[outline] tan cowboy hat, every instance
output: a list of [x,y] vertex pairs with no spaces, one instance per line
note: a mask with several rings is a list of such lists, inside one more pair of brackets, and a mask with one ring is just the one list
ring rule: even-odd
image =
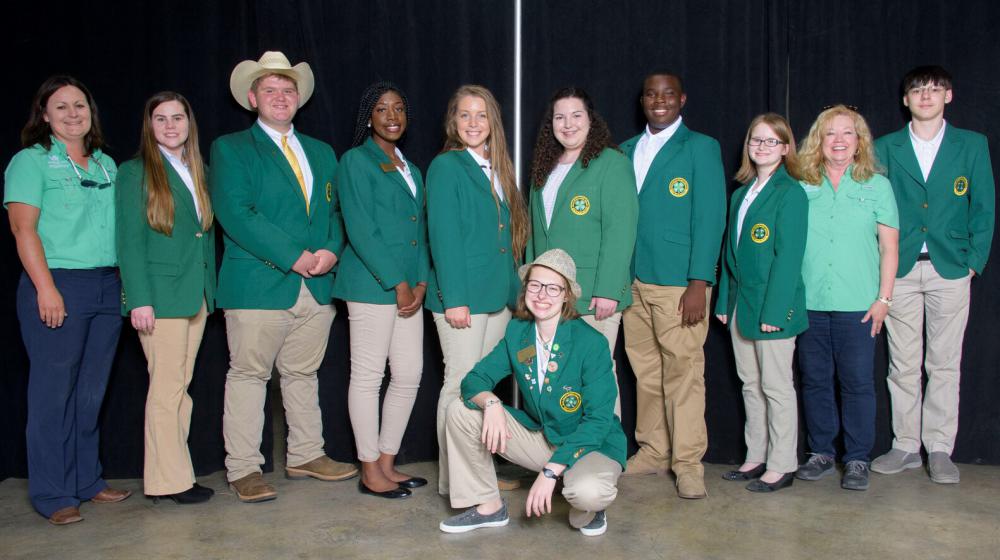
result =
[[576,266],[574,261],[570,255],[562,249],[556,248],[547,251],[538,256],[534,261],[521,266],[518,271],[520,279],[524,281],[532,266],[543,266],[557,272],[563,276],[568,280],[570,290],[578,299],[581,295],[582,291],[580,286],[576,280]]
[[295,80],[299,94],[299,106],[304,105],[312,95],[315,85],[313,72],[307,63],[301,62],[293,67],[285,55],[278,51],[266,51],[258,61],[244,60],[235,67],[230,78],[230,85],[231,93],[239,104],[248,110],[254,110],[249,102],[247,94],[254,80],[265,75],[275,73],[287,76]]

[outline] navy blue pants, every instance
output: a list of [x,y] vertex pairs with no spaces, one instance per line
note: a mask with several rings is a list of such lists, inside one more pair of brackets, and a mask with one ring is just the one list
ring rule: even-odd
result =
[[[808,310],[809,328],[797,338],[798,362],[800,367],[803,404],[809,449],[813,453],[835,457],[834,440],[843,426],[845,451],[843,462],[855,460],[868,461],[875,437],[875,397],[873,371],[875,339],[870,336],[871,322],[860,323],[866,312],[824,312]],[[841,408],[837,409],[834,378],[840,390]]]
[[88,500],[106,487],[98,455],[99,445],[98,418],[112,365],[122,324],[120,309],[121,286],[116,268],[102,268],[85,270],[51,269],[56,286],[63,298],[68,316],[60,328],[50,329],[40,319],[35,287],[27,275],[22,273],[17,292],[17,310],[22,336],[30,362],[28,390],[28,415],[26,432],[30,498],[35,509],[47,518],[58,510]]

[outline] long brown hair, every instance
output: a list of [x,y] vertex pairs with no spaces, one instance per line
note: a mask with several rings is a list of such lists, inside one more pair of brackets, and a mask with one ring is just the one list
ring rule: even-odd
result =
[[785,167],[786,172],[794,179],[799,180],[799,167],[794,136],[786,119],[777,113],[770,112],[758,115],[753,119],[748,127],[743,145],[741,165],[734,178],[741,184],[748,184],[757,177],[757,170],[756,166],[749,157],[749,142],[753,129],[759,124],[765,124],[772,129],[779,140],[788,146],[788,153],[782,157],[782,163]]
[[806,183],[812,185],[820,185],[825,174],[825,160],[822,150],[823,135],[829,123],[837,116],[846,116],[852,119],[857,134],[858,144],[851,173],[852,178],[858,182],[866,181],[880,170],[874,147],[874,142],[869,128],[864,118],[856,111],[840,103],[821,112],[812,126],[805,141],[798,154],[801,178]]
[[[530,223],[524,198],[517,183],[513,164],[509,155],[499,104],[491,92],[484,86],[469,84],[458,87],[449,101],[444,124],[446,137],[441,153],[453,150],[463,150],[467,147],[458,134],[456,120],[458,105],[461,99],[468,96],[477,97],[485,102],[490,131],[487,141],[487,156],[499,179],[510,210],[511,221],[512,250],[516,264],[522,261],[529,234]],[[499,214],[500,202],[493,188],[490,188],[491,194],[494,198]]]
[[198,206],[201,210],[201,226],[203,231],[207,231],[213,224],[213,214],[207,189],[202,156],[200,152],[196,121],[188,100],[180,93],[165,91],[153,95],[145,104],[139,156],[143,162],[145,172],[146,212],[148,223],[152,229],[168,236],[172,235],[175,213],[174,198],[168,182],[166,165],[155,136],[152,124],[152,116],[155,109],[164,102],[177,101],[182,105],[188,119],[188,136],[183,149],[183,160],[188,166],[195,189]]
[[555,103],[562,99],[569,98],[581,99],[590,118],[590,128],[579,158],[583,168],[587,168],[591,160],[597,158],[606,147],[621,151],[613,141],[608,125],[596,110],[589,94],[580,87],[565,87],[556,91],[549,101],[540,126],[534,149],[534,157],[531,169],[531,181],[533,188],[540,189],[544,187],[548,177],[556,166],[565,149],[558,141],[555,136],[552,123]]
[[51,150],[51,127],[44,119],[47,103],[52,94],[63,87],[68,86],[76,87],[83,93],[88,104],[90,112],[91,128],[84,138],[84,145],[85,155],[90,156],[96,150],[104,147],[104,140],[98,115],[98,108],[90,91],[85,85],[71,76],[63,75],[56,75],[50,77],[41,84],[33,99],[28,120],[21,132],[21,143],[23,148],[28,148],[38,143],[47,150]]

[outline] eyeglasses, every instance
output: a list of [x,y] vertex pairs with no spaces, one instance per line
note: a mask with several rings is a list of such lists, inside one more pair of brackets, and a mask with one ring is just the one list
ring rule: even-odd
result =
[[106,182],[101,183],[88,179],[83,178],[77,165],[68,155],[67,158],[79,180],[82,187],[87,188],[103,189],[109,187],[113,184],[111,180],[108,172],[104,166],[95,157],[90,159],[99,166],[105,176]]
[[775,147],[781,144],[785,144],[786,143],[776,138],[768,138],[752,137],[748,139],[747,144],[750,146],[759,146],[763,144],[768,147]]
[[943,94],[946,90],[946,88],[938,85],[925,85],[918,87],[913,87],[908,90],[908,95],[922,95],[928,93],[938,95]]
[[527,281],[526,288],[527,292],[535,294],[540,293],[544,288],[546,296],[553,297],[558,297],[565,291],[564,287],[558,284],[546,284],[533,280]]

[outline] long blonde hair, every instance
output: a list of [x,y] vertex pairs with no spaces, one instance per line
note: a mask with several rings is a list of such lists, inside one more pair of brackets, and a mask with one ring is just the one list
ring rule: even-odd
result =
[[857,182],[867,181],[880,170],[874,150],[874,142],[869,128],[864,118],[856,111],[842,104],[838,104],[821,112],[812,126],[804,143],[798,154],[800,166],[801,179],[808,184],[815,185],[821,184],[825,172],[824,168],[825,158],[822,151],[823,136],[830,122],[837,116],[846,116],[852,119],[858,139],[858,147],[854,159],[851,176]]
[[195,194],[201,213],[201,229],[206,232],[213,224],[213,214],[207,189],[202,156],[200,152],[196,121],[190,105],[184,96],[175,92],[165,91],[153,95],[145,104],[139,155],[142,159],[145,172],[146,206],[147,221],[152,229],[168,236],[172,235],[175,213],[174,199],[169,185],[165,163],[153,130],[152,121],[152,113],[160,104],[171,101],[177,101],[182,105],[188,119],[188,136],[184,145],[183,158],[189,169],[195,188]]
[[758,115],[753,119],[748,127],[742,150],[741,166],[733,178],[741,184],[748,184],[757,177],[757,168],[749,156],[749,142],[753,129],[760,124],[765,124],[772,129],[779,140],[788,146],[788,153],[782,157],[782,162],[787,173],[794,179],[799,180],[799,164],[794,136],[786,119],[777,113],[770,112]]
[[[463,150],[468,148],[458,135],[456,120],[460,100],[466,96],[478,97],[484,101],[490,129],[487,145],[487,156],[499,179],[510,210],[511,220],[512,251],[516,263],[522,262],[529,234],[530,225],[525,201],[516,180],[513,164],[509,155],[499,105],[492,93],[486,88],[480,85],[466,84],[458,88],[449,101],[444,124],[446,136],[442,153],[452,150]],[[494,189],[490,189],[499,214],[500,202]]]

